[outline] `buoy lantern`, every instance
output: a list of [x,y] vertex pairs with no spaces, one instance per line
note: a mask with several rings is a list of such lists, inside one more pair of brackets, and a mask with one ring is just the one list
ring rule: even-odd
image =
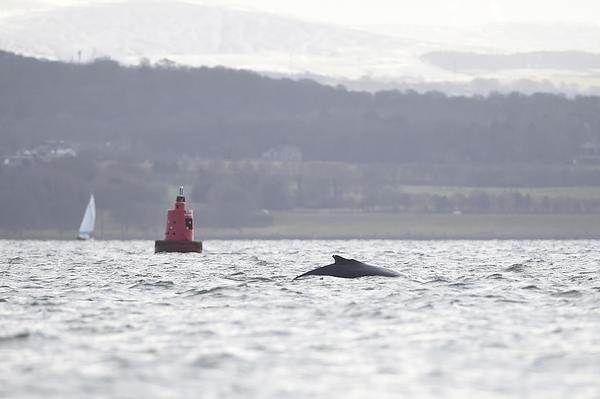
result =
[[202,241],[194,241],[194,234],[193,211],[185,209],[185,199],[183,187],[180,187],[178,196],[176,198],[174,208],[167,211],[167,217],[165,231],[165,236],[164,240],[155,240],[155,253],[162,252],[202,252]]

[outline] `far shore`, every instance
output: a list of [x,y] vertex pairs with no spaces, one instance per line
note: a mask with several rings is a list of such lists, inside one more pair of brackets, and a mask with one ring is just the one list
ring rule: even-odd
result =
[[[374,212],[351,210],[298,210],[285,212],[273,212],[273,224],[262,227],[216,228],[202,226],[201,214],[196,217],[196,240],[227,239],[378,239],[429,240],[474,239],[600,239],[600,214],[448,214],[430,213],[426,214],[406,213]],[[162,239],[162,228],[157,226],[144,231],[120,229],[108,230],[102,229],[96,232],[96,239],[118,240],[125,239]],[[76,235],[76,231],[52,231],[46,230],[11,232],[0,230],[0,239],[43,239],[72,240]]]

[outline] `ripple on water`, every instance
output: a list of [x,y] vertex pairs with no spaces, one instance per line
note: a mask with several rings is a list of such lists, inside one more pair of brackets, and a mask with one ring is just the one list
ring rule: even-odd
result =
[[31,333],[28,331],[20,331],[22,332],[18,332],[10,334],[4,335],[0,335],[0,344],[26,340],[31,337]]
[[583,295],[579,290],[571,289],[572,290],[560,291],[562,292],[557,292],[553,294],[552,295],[556,297],[565,297],[569,298],[574,297],[579,297]]
[[439,276],[435,276],[434,278],[424,282],[427,284],[440,283],[448,283],[451,281],[446,278]]
[[526,267],[524,264],[518,263],[516,263],[510,266],[505,269],[506,272],[521,273],[522,273],[525,271]]
[[192,366],[200,368],[209,369],[216,369],[223,366],[224,363],[228,363],[237,362],[242,360],[240,357],[230,353],[224,352],[214,353],[204,354],[199,356],[192,362]]
[[168,280],[148,281],[150,280],[140,280],[128,288],[145,288],[149,289],[156,288],[171,288],[175,286],[175,282]]
[[242,275],[230,275],[226,277],[227,279],[235,281],[242,281],[247,283],[252,282],[270,282],[274,281],[273,278],[268,277],[256,276],[248,276],[244,274]]
[[182,292],[177,294],[179,294],[185,297],[189,297],[200,296],[205,295],[218,294],[222,295],[227,292],[236,293],[238,288],[248,286],[244,282],[243,284],[233,285],[229,285],[217,286],[209,288],[192,288]]
[[447,285],[448,287],[457,288],[466,288],[470,286],[471,284],[472,283],[462,282],[455,282]]

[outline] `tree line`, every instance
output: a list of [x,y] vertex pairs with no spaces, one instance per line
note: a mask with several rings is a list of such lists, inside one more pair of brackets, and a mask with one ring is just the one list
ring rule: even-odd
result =
[[528,96],[516,93],[466,97],[450,97],[440,92],[384,91],[373,93],[349,91],[342,86],[332,87],[321,85],[309,80],[272,79],[250,72],[219,68],[188,68],[169,65],[125,67],[107,59],[85,64],[63,63],[37,60],[0,51],[0,127],[3,138],[0,151],[7,153],[47,140],[68,140],[79,143],[112,143],[110,156],[139,160],[150,159],[169,159],[183,154],[214,159],[256,159],[271,148],[284,145],[297,147],[305,160],[334,161],[356,163],[382,162],[391,163],[446,163],[495,164],[522,163],[563,164],[572,162],[584,154],[586,144],[600,142],[600,100],[597,96],[568,98],[558,95],[539,93]]
[[[590,192],[572,191],[567,187],[558,190],[526,187],[478,187],[423,185],[430,175],[423,175],[416,185],[408,177],[419,178],[410,168],[388,164],[356,164],[314,161],[295,162],[206,160],[185,158],[172,164],[162,162],[96,161],[75,157],[42,162],[30,162],[17,167],[0,167],[0,237],[10,237],[33,230],[54,230],[75,232],[78,227],[90,194],[95,193],[98,214],[98,227],[102,233],[115,237],[131,233],[160,238],[164,227],[165,210],[172,206],[178,185],[185,185],[189,206],[195,211],[197,227],[236,227],[269,225],[273,220],[274,212],[296,209],[353,209],[370,212],[439,213],[540,213],[600,213],[600,190]],[[521,174],[526,174],[529,168],[521,166]],[[558,173],[561,169],[551,168]]]

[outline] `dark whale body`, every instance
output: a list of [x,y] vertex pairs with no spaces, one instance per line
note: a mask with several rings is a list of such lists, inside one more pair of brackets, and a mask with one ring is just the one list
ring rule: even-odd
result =
[[385,268],[369,265],[354,259],[347,259],[337,255],[332,255],[336,263],[321,267],[295,277],[294,280],[303,277],[312,275],[331,276],[343,278],[355,278],[367,276],[374,276],[397,277],[400,275],[394,271]]

